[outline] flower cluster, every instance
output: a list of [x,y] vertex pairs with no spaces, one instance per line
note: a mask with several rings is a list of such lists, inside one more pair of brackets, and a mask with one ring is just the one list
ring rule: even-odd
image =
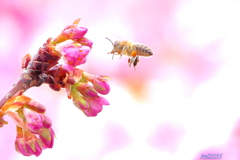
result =
[[93,116],[97,116],[98,113],[102,111],[102,106],[105,105],[109,105],[109,102],[104,98],[99,95],[100,94],[105,95],[109,93],[110,89],[110,87],[108,83],[109,79],[108,77],[104,76],[90,74],[80,69],[71,67],[72,66],[66,65],[57,65],[49,70],[49,75],[55,77],[55,83],[49,85],[52,89],[57,91],[61,89],[62,88],[66,88],[67,93],[69,99],[72,99],[76,107],[83,111],[84,115],[92,117]]
[[93,75],[85,72],[82,72],[82,74],[81,78],[78,82],[73,85],[69,85],[67,90],[68,92],[69,98],[72,98],[74,103],[76,107],[83,111],[84,115],[92,117],[93,116],[97,116],[98,113],[102,111],[102,106],[105,105],[109,105],[109,102],[104,98],[100,96],[99,97],[99,93],[104,95],[109,93],[110,89],[110,88],[107,82],[108,82],[108,78],[106,77],[101,76],[97,75]]
[[[91,49],[93,44],[91,40],[90,40],[83,36],[87,33],[88,29],[83,27],[79,27],[77,24],[79,23],[80,19],[77,19],[73,24],[66,27],[58,37],[54,39],[52,43],[55,44],[62,44],[58,47],[60,48],[56,47],[56,51],[63,55],[65,64],[75,67],[79,65],[83,64],[86,62],[86,58]],[[65,43],[63,44],[61,43],[65,41]]]
[[103,105],[109,105],[109,102],[104,98],[98,95],[101,94],[105,95],[109,93],[110,89],[108,82],[109,78],[103,76],[90,74],[80,69],[76,68],[76,66],[86,63],[86,58],[92,47],[93,42],[89,40],[83,36],[87,33],[87,29],[82,27],[77,27],[78,20],[71,25],[66,27],[58,37],[51,42],[54,44],[62,43],[56,47],[56,51],[62,55],[64,59],[65,64],[61,65],[57,65],[49,69],[49,75],[54,76],[55,83],[49,86],[54,90],[60,90],[60,88],[66,88],[68,94],[68,98],[72,99],[76,107],[83,111],[86,116],[97,116],[98,113],[101,112]]
[[[65,88],[67,92],[68,98],[72,100],[75,106],[81,110],[85,115],[90,117],[97,116],[98,113],[102,111],[103,105],[109,105],[109,102],[101,96],[109,93],[110,89],[108,82],[109,78],[105,76],[90,74],[76,67],[85,63],[87,59],[87,56],[91,50],[93,44],[91,40],[87,39],[85,36],[88,30],[87,28],[78,26],[80,19],[78,19],[72,24],[65,27],[61,34],[54,39],[49,38],[39,50],[37,54],[32,58],[28,53],[22,60],[22,69],[25,70],[20,79],[0,102],[0,127],[8,123],[3,118],[6,114],[13,119],[17,126],[17,137],[15,143],[15,147],[17,151],[25,156],[29,156],[34,155],[39,156],[44,148],[53,148],[54,136],[51,120],[45,115],[46,108],[44,106],[28,97],[23,95],[26,90],[32,87],[38,87],[44,83],[49,85],[50,88],[55,91],[59,91],[61,88]],[[63,58],[63,64],[59,64],[60,58]]]
[[18,95],[13,97],[10,100],[2,106],[1,111],[2,115],[7,115],[11,117],[16,124],[17,126],[17,135],[15,143],[15,147],[17,151],[21,153],[25,156],[35,155],[38,156],[42,153],[42,150],[48,148],[52,148],[53,146],[54,137],[54,133],[51,127],[52,125],[51,120],[46,116],[45,115],[45,107],[39,103],[35,101],[30,98],[23,95]]

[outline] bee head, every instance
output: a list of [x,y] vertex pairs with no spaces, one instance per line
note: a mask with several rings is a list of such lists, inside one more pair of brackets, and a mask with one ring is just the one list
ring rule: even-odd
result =
[[113,45],[114,48],[118,46],[119,46],[119,41],[115,41]]

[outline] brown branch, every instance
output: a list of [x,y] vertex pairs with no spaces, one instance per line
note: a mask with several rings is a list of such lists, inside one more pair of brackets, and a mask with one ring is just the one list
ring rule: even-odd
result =
[[22,73],[18,81],[14,84],[12,88],[0,101],[0,110],[4,104],[12,97],[17,93],[20,91],[23,93],[24,92],[31,87],[36,86],[36,81],[25,72],[23,73]]
[[54,48],[55,48],[55,45],[51,44],[52,40],[50,37],[43,46],[39,49],[37,54],[31,59],[31,56],[28,54],[23,58],[22,63],[22,69],[25,69],[25,72],[21,74],[21,75],[18,81],[14,84],[12,88],[0,101],[0,110],[4,104],[12,97],[21,90],[21,93],[25,92],[28,89],[35,86],[37,87],[43,84],[44,83],[46,83],[50,85],[54,85],[54,78],[49,75],[47,73],[50,68],[56,65],[61,57],[61,55],[56,52]]

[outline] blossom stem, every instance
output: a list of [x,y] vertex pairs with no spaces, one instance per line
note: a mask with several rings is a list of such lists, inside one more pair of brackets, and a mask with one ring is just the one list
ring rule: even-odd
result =
[[11,90],[7,93],[6,94],[0,101],[0,110],[4,104],[12,97],[16,94],[20,92],[21,92],[21,94],[27,90],[28,89],[34,86],[39,86],[39,81],[36,80],[37,78],[38,77],[34,77],[30,76],[27,72],[23,72],[25,73],[22,73],[18,81],[12,86]]

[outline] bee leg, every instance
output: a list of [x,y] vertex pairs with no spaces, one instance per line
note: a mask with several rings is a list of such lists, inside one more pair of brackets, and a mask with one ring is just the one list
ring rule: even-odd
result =
[[121,59],[123,54],[121,52],[119,59]]
[[115,54],[113,52],[112,55],[113,53],[112,60],[113,60]]
[[107,54],[112,54],[113,56],[112,55],[112,60],[113,60],[115,53],[114,52],[110,52]]
[[131,67],[131,61],[130,63],[131,59],[130,57],[128,60],[129,67]]
[[[137,51],[133,50],[135,51],[132,51],[131,55],[132,57],[128,59],[129,67],[131,67],[131,64],[135,64],[134,67],[136,66],[138,61],[139,61],[139,59],[137,55]],[[137,58],[137,62],[135,62],[136,60]]]
[[137,65],[137,64],[140,60],[139,61],[139,57],[138,55],[133,63],[135,71],[137,69],[135,68]]
[[127,47],[123,47],[121,52],[120,55],[119,59],[123,58],[122,57],[122,55],[127,55],[126,51],[127,52],[125,49]]
[[135,61],[137,57],[132,57],[128,59],[129,68],[130,66],[131,68],[131,63],[132,65]]

